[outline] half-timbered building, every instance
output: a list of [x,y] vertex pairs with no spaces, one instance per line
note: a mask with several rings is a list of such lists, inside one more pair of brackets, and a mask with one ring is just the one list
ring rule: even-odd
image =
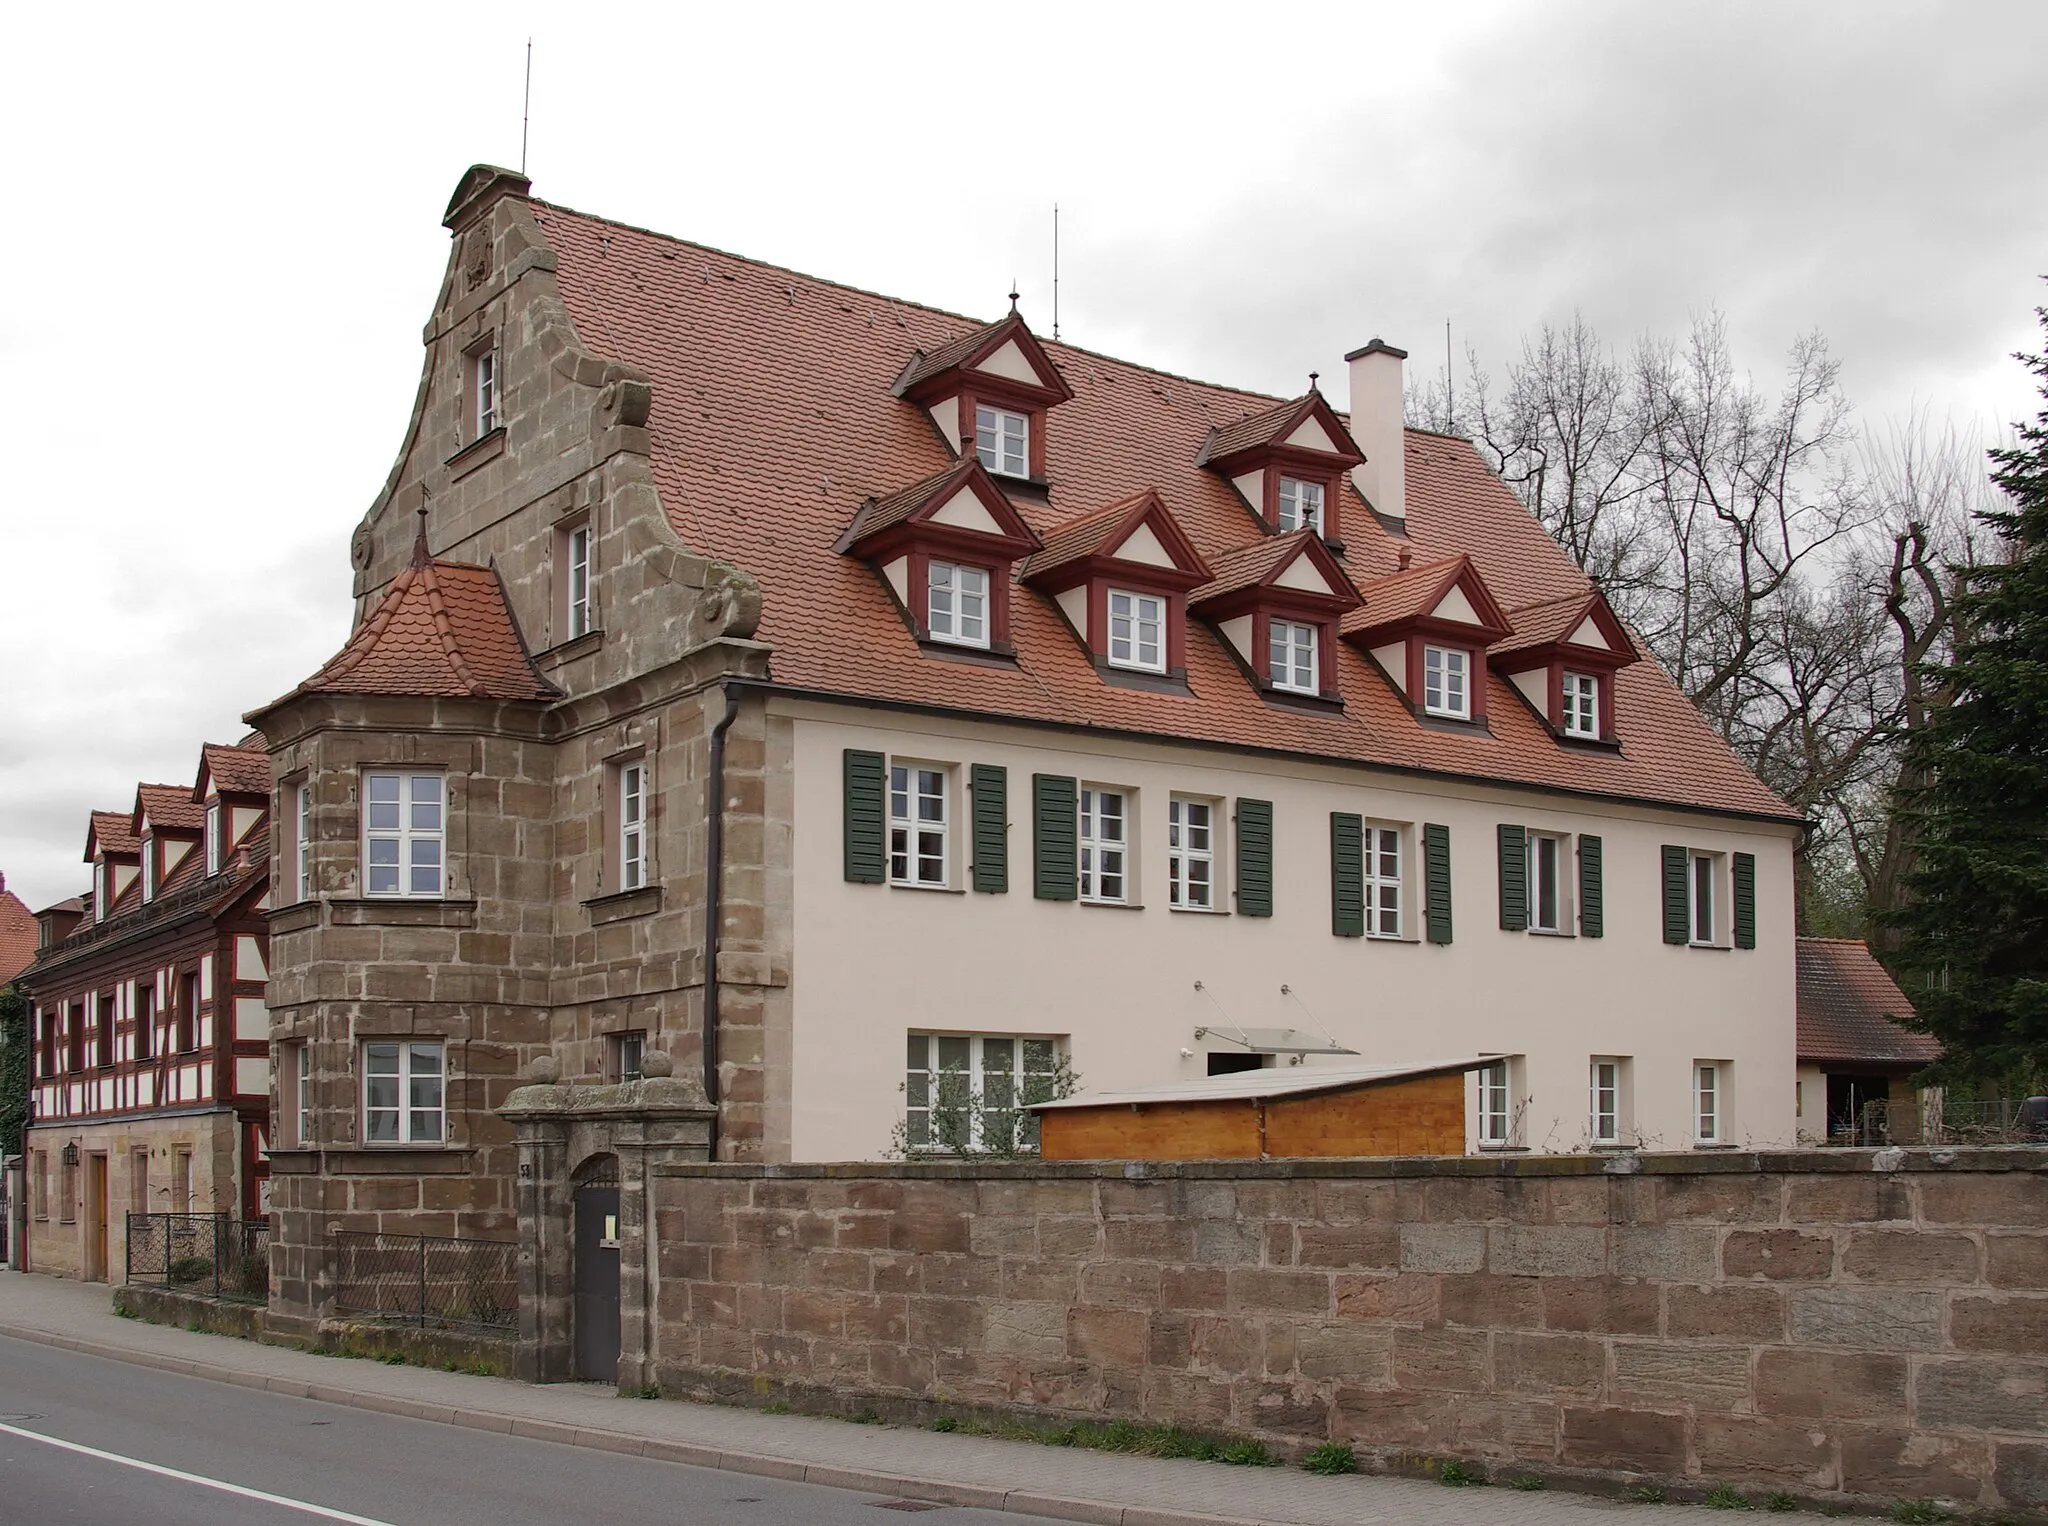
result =
[[40,912],[40,947],[21,979],[30,996],[32,1121],[25,1141],[30,1263],[36,1270],[94,1280],[121,1280],[127,1213],[220,1213],[244,1220],[266,1213],[270,1054],[266,1003],[270,768],[259,737],[234,746],[205,746],[193,785],[140,785],[128,810],[92,812],[84,851],[93,879],[90,893]]

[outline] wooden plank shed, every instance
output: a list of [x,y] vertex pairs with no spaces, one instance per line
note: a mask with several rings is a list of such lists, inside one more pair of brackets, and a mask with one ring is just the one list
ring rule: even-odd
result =
[[1040,1158],[1051,1160],[1108,1159],[1151,1160],[1252,1159],[1329,1156],[1455,1155],[1464,1153],[1466,1137],[1466,1073],[1492,1063],[1496,1057],[1481,1056],[1435,1062],[1361,1067],[1296,1066],[1249,1071],[1150,1088],[1083,1095],[1035,1105],[1041,1127]]

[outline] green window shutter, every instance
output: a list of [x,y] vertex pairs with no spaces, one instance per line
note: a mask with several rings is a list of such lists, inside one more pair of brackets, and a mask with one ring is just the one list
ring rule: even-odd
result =
[[1528,924],[1528,853],[1525,829],[1518,825],[1502,825],[1497,828],[1499,867],[1499,924],[1502,929],[1513,932],[1526,931]]
[[1689,853],[1685,846],[1663,845],[1662,850],[1663,906],[1663,939],[1667,944],[1684,945],[1690,941],[1689,913],[1687,883]]
[[1452,915],[1449,831],[1446,825],[1424,824],[1422,835],[1426,935],[1429,942],[1445,946],[1452,942]]
[[1578,867],[1580,911],[1579,928],[1581,935],[1590,938],[1601,938],[1604,934],[1602,838],[1594,835],[1581,835],[1578,839]]
[[881,752],[847,749],[843,752],[844,803],[844,879],[854,883],[881,884],[886,879],[886,760]]
[[1752,854],[1737,852],[1732,857],[1733,899],[1733,937],[1736,948],[1754,949],[1756,945],[1755,858]]
[[1078,896],[1078,783],[1074,777],[1033,774],[1034,827],[1034,893],[1037,898],[1058,901],[1074,901]]
[[1236,806],[1236,909],[1239,914],[1269,918],[1273,913],[1272,858],[1273,807],[1270,801],[1239,797]]
[[974,890],[987,893],[1006,893],[1008,889],[1007,858],[1007,770],[1000,766],[975,763],[970,770],[972,822],[972,882]]
[[1363,828],[1362,818],[1357,814],[1332,812],[1330,818],[1331,850],[1332,930],[1335,936],[1356,938],[1365,935],[1364,898]]

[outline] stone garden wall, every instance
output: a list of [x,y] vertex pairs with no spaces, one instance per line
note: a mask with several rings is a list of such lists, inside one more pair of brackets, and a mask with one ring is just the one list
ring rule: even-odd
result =
[[1455,1456],[1496,1475],[1738,1485],[1842,1502],[1931,1497],[1974,1508],[2048,1515],[2048,1150],[1892,1151],[1630,1157],[1122,1164],[671,1166],[654,1183],[656,1374],[668,1390],[918,1417],[953,1407],[1158,1421],[1261,1437],[1288,1454],[1331,1439],[1353,1443],[1367,1464],[1400,1468]]

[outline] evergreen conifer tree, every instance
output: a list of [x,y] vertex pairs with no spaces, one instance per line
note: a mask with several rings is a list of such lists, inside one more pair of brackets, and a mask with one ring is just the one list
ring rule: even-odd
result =
[[[1993,479],[2008,496],[2006,507],[1980,516],[1997,533],[2004,558],[1969,566],[1958,605],[1960,638],[1948,665],[1931,677],[1952,687],[1954,699],[1911,743],[1928,782],[1903,803],[1920,828],[1917,868],[1906,878],[1907,902],[1894,919],[1904,938],[1896,963],[1918,1010],[1917,1026],[1941,1039],[1946,1053],[1939,1069],[1952,1079],[1997,1077],[2031,1090],[2048,1080],[2048,354],[2020,357],[2041,382],[2045,406],[2012,447],[1992,451]],[[2048,307],[2036,313],[2048,333]]]

